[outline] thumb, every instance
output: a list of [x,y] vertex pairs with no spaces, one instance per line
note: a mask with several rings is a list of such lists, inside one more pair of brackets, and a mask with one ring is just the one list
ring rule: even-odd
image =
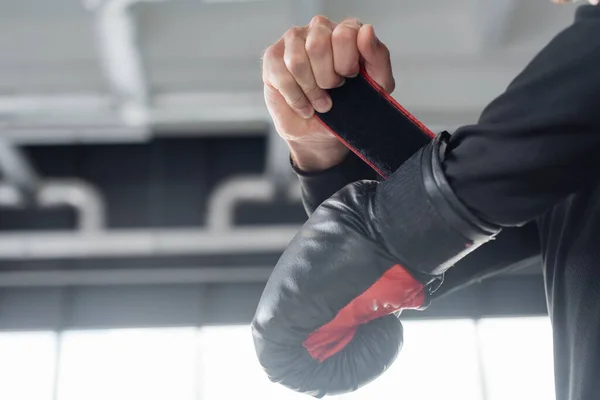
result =
[[376,35],[372,25],[366,24],[361,27],[358,33],[357,46],[360,53],[367,73],[388,93],[392,93],[395,88],[395,81],[393,77],[390,55],[389,50],[386,45],[382,43]]

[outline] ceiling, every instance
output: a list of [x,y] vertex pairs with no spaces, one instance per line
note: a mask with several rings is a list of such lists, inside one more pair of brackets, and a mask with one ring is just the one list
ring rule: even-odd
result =
[[502,90],[535,53],[555,34],[572,21],[574,6],[555,6],[547,0],[418,0],[296,0],[260,1],[138,0],[0,0],[0,134],[19,142],[62,141],[120,137],[124,140],[159,132],[183,132],[198,134],[208,132],[249,130],[268,120],[261,97],[260,58],[263,50],[293,25],[306,24],[313,14],[320,13],[336,20],[353,15],[374,25],[377,33],[391,49],[397,82],[395,97],[432,127],[448,128],[473,121],[483,106]]

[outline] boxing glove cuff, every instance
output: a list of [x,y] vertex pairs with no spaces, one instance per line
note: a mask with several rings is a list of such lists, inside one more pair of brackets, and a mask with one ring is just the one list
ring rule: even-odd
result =
[[384,242],[390,253],[396,256],[401,263],[412,271],[433,275],[441,275],[456,262],[478,247],[495,237],[501,231],[500,227],[488,223],[479,218],[460,201],[453,191],[444,173],[442,164],[449,133],[443,132],[416,153],[385,181],[378,185],[375,195],[375,215]]

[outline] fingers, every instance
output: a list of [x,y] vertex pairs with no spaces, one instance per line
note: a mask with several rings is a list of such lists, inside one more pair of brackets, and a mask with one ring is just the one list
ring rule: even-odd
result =
[[390,94],[395,87],[388,48],[376,37],[372,25],[363,25],[358,19],[350,18],[336,24],[324,17],[316,16],[308,26],[292,28],[285,33],[282,38],[265,52],[263,67],[263,78],[265,85],[279,91],[289,107],[301,117],[308,118],[313,116],[315,110],[322,113],[329,111],[332,105],[331,99],[326,90],[343,85],[345,77],[354,77],[359,74],[361,58],[370,76]]
[[331,101],[328,95],[319,84],[313,70],[313,66],[306,49],[307,38],[307,33],[306,29],[300,28],[293,28],[284,35],[284,42],[285,46],[284,55],[284,63],[289,73],[293,76],[304,95],[312,107],[320,112],[325,112],[329,110],[331,106]]
[[395,88],[395,82],[393,75],[389,49],[378,38],[375,33],[372,25],[363,25],[358,32],[357,42],[358,50],[362,56],[365,68],[370,76],[388,93],[392,93]]
[[327,89],[333,88],[341,84],[344,79],[335,72],[334,65],[332,42],[332,35],[335,25],[330,21],[323,17],[315,17],[309,25],[305,48],[308,55],[316,83],[320,88]]
[[309,118],[314,115],[314,111],[327,112],[332,106],[331,99],[325,90],[338,85],[344,80],[336,75],[333,66],[333,53],[331,45],[331,35],[336,24],[323,17],[315,17],[307,27],[295,27],[287,31],[279,41],[267,49],[264,55],[263,64],[263,80],[266,85],[278,90],[290,108],[303,118]]
[[284,40],[281,40],[274,45],[268,48],[264,55],[263,64],[263,81],[266,87],[272,87],[281,94],[288,106],[300,116],[304,118],[310,118],[314,113],[314,109],[304,92],[284,62],[285,45]]
[[358,33],[362,25],[360,21],[356,19],[346,19],[339,24],[334,30],[332,34],[332,42],[334,65],[334,70],[339,76],[346,77],[354,77],[358,75],[360,71],[360,55],[357,44]]

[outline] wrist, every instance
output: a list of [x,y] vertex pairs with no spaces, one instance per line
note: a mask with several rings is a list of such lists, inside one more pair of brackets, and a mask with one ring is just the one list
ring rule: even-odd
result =
[[[500,227],[483,221],[464,205],[454,193],[443,172],[442,164],[448,133],[442,133],[408,160],[387,180],[377,186],[374,202],[375,216],[382,239],[389,251],[400,259],[403,265],[411,270],[431,275],[441,275],[456,262],[500,233]],[[436,251],[430,251],[433,245]]]
[[347,157],[349,150],[344,145],[339,142],[328,146],[314,146],[314,144],[302,144],[295,142],[288,142],[288,144],[293,165],[300,171],[310,173],[325,171],[340,164]]

